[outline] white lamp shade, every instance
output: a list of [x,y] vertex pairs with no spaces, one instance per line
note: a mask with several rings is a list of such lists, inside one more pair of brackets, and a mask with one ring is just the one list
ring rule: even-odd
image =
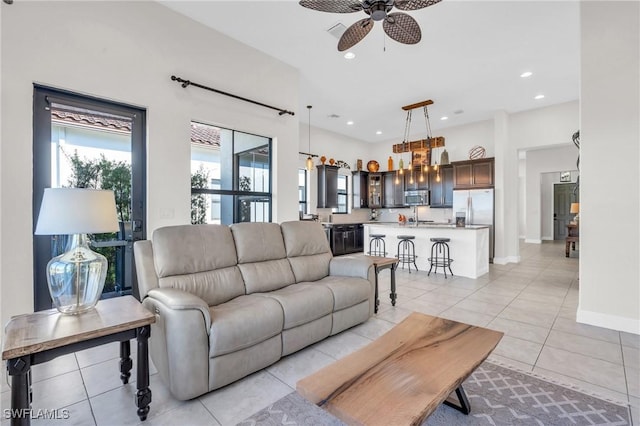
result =
[[119,228],[117,217],[114,192],[110,190],[103,190],[71,188],[45,188],[35,233],[37,235],[61,235],[116,232]]

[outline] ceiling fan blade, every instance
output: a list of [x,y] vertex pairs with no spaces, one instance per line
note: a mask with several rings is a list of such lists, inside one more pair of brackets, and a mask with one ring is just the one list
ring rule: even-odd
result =
[[421,39],[421,30],[417,22],[408,14],[396,12],[398,13],[390,13],[383,22],[383,27],[388,36],[399,43],[408,44],[417,44]]
[[343,34],[339,41],[338,46],[338,50],[341,51],[347,50],[359,42],[370,32],[373,27],[374,23],[371,18],[365,18],[358,21],[349,27]]
[[300,0],[299,4],[304,7],[315,10],[333,13],[349,13],[363,10],[361,2],[357,0]]
[[401,10],[415,10],[424,8],[438,3],[442,0],[395,0],[395,7]]

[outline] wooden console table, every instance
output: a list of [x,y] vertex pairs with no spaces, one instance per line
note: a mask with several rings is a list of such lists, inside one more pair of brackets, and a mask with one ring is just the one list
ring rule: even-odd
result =
[[579,225],[571,223],[567,225],[567,235],[565,245],[565,253],[566,257],[570,257],[570,246],[575,252],[576,242],[579,242]]
[[375,302],[374,313],[378,313],[379,301],[378,276],[380,271],[387,269],[391,269],[391,288],[390,297],[392,305],[395,306],[397,296],[396,291],[396,287],[395,272],[399,262],[399,258],[392,258],[373,256],[367,256],[365,257],[372,259],[375,271]]
[[124,384],[128,383],[132,366],[130,355],[130,339],[137,338],[137,389],[136,398],[137,414],[141,420],[146,420],[151,400],[151,391],[149,387],[148,340],[150,333],[150,324],[155,323],[155,316],[145,308],[132,296],[125,296],[99,301],[94,309],[79,315],[62,315],[55,309],[17,316],[11,319],[5,329],[5,339],[1,359],[7,361],[7,369],[11,379],[11,425],[29,425],[31,417],[31,403],[30,374],[31,366],[49,361],[59,356],[116,341],[120,342],[120,378]]

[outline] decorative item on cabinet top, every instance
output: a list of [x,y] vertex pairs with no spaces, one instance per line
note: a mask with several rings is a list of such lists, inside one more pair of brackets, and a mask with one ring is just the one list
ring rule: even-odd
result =
[[485,158],[486,155],[486,151],[484,147],[477,145],[473,147],[472,147],[469,152],[469,159],[473,160],[474,159],[478,159]]
[[374,173],[378,171],[379,169],[379,164],[377,161],[373,160],[372,160],[367,163],[367,170],[370,172]]

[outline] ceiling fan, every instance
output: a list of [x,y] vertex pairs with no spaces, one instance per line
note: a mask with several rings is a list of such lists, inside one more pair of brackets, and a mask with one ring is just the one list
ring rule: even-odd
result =
[[334,13],[349,13],[363,11],[370,17],[359,20],[348,28],[343,34],[338,44],[338,51],[347,50],[362,40],[371,30],[375,21],[383,21],[383,29],[389,37],[398,42],[405,44],[417,44],[421,39],[421,31],[417,22],[409,14],[398,12],[389,13],[394,7],[400,10],[418,10],[436,4],[442,0],[300,0],[299,4],[304,7],[315,10]]

